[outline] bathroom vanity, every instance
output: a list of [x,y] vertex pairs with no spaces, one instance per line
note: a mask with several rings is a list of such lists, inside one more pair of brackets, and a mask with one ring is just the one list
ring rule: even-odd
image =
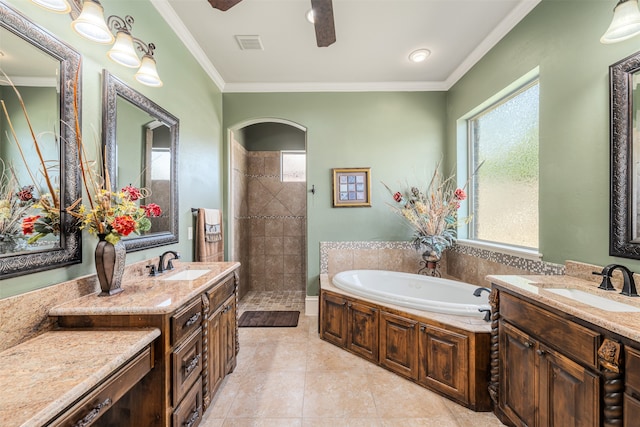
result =
[[153,347],[153,369],[104,414],[97,425],[140,426],[176,426],[197,427],[222,379],[235,368],[238,349],[236,312],[239,263],[222,262],[218,263],[179,263],[176,269],[156,277],[146,277],[123,284],[124,292],[113,297],[99,297],[95,294],[70,301],[51,310],[49,315],[57,317],[59,326],[68,330],[92,330],[146,328],[155,328],[161,332]]
[[621,295],[616,291],[599,290],[597,283],[569,276],[487,276],[492,285],[491,303],[492,309],[491,365],[490,394],[496,409],[496,414],[506,425],[553,426],[637,426],[640,418],[640,308],[640,299]]

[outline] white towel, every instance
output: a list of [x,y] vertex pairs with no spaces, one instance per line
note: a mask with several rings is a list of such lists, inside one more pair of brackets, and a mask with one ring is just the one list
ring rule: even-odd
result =
[[222,237],[221,232],[221,215],[219,209],[204,209],[205,217],[205,241],[210,242],[215,242],[220,241]]

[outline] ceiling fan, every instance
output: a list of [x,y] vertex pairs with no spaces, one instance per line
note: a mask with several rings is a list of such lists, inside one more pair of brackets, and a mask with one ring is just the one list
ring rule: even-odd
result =
[[[312,7],[314,15],[314,22],[317,45],[319,47],[326,47],[332,44],[336,41],[335,28],[332,4],[332,0],[311,0]],[[208,0],[212,7],[220,10],[225,11],[238,4],[241,0]]]

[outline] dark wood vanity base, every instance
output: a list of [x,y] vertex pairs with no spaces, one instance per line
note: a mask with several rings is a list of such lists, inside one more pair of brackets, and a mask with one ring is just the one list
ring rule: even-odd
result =
[[422,316],[381,305],[332,290],[320,289],[320,334],[321,338],[444,396],[475,411],[491,411],[491,403],[488,391],[490,333],[467,330]]

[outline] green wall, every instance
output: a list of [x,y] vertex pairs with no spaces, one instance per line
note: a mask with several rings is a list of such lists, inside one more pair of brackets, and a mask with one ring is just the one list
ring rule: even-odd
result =
[[[234,128],[251,121],[266,118],[287,119],[307,128],[307,188],[315,186],[316,194],[307,193],[307,267],[308,277],[307,291],[311,296],[317,292],[319,272],[319,241],[365,241],[408,240],[412,232],[392,213],[388,203],[392,198],[380,182],[397,187],[409,183],[425,182],[443,155],[445,136],[445,92],[380,92],[376,93],[322,93],[224,94],[224,128]],[[332,208],[332,168],[345,168],[349,167],[370,167],[372,179],[372,208]]]
[[[135,36],[147,42],[153,42],[157,47],[155,53],[159,74],[165,85],[160,88],[152,88],[141,85],[133,78],[135,70],[123,67],[108,60],[106,56],[109,47],[86,41],[71,30],[69,16],[50,13],[26,0],[4,0],[10,5],[79,51],[83,55],[82,90],[82,129],[85,143],[93,155],[99,146],[100,141],[102,94],[101,96],[102,72],[104,68],[180,119],[179,140],[179,176],[180,240],[178,244],[127,254],[127,264],[155,257],[167,249],[179,250],[186,261],[193,258],[193,241],[187,240],[187,227],[194,224],[191,207],[213,207],[222,205],[222,146],[221,142],[222,102],[221,93],[165,22],[149,1],[111,0],[103,2],[106,15],[114,14],[122,16],[129,14],[135,18],[133,32]],[[0,281],[0,298],[33,290],[95,272],[93,257],[96,239],[83,233],[83,263],[72,266]]]
[[611,21],[614,1],[580,0],[544,0],[447,93],[447,159],[452,165],[456,157],[456,121],[488,98],[539,65],[540,87],[540,251],[546,261],[561,263],[568,259],[604,265],[616,261],[636,269],[640,269],[640,262],[609,257],[609,85],[608,66],[640,49],[640,37],[612,45],[602,45],[599,40]]

